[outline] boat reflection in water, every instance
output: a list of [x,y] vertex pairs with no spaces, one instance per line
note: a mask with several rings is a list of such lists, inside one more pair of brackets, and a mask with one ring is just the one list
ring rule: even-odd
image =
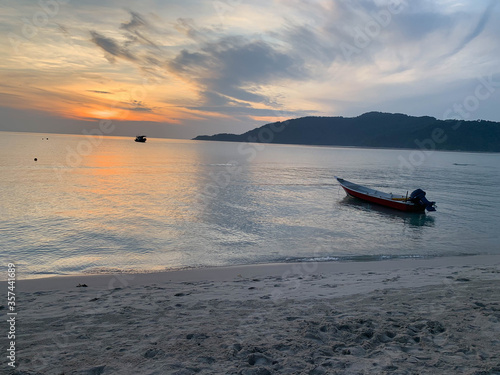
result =
[[386,220],[394,222],[400,222],[404,225],[407,225],[411,227],[433,227],[435,224],[435,216],[427,215],[423,212],[407,212],[395,210],[387,207],[360,200],[350,196],[346,196],[338,202],[341,205],[356,209],[360,211],[368,212],[376,215]]

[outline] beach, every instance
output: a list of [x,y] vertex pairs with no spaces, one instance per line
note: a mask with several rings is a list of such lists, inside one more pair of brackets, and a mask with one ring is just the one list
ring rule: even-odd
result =
[[[292,263],[199,269],[143,274],[86,275],[17,281],[16,369],[10,368],[4,355],[2,366],[7,373],[23,375],[46,374],[243,374],[247,375],[288,374],[500,374],[500,255],[356,262]],[[7,283],[1,282],[0,287],[7,291]],[[5,312],[7,304],[0,304]]]

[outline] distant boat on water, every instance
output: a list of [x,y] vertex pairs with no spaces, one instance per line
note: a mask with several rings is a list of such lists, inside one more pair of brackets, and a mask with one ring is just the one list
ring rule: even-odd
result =
[[136,135],[135,142],[142,142],[142,143],[146,142],[147,139],[145,135],[138,135],[137,137]]
[[410,196],[396,195],[379,191],[374,189],[369,188],[350,182],[341,178],[335,177],[348,195],[366,201],[406,212],[422,212],[426,210],[431,211],[436,211],[435,207],[435,202],[429,202],[425,197],[426,193],[420,189],[413,191]]

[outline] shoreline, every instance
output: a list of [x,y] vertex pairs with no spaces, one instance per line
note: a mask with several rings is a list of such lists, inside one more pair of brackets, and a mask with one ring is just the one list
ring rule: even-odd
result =
[[17,304],[16,359],[17,367],[11,374],[121,375],[134,374],[157,375],[223,374],[246,375],[293,374],[395,374],[500,374],[500,256],[481,256],[338,263],[273,264],[176,271],[162,273],[73,276],[18,281],[16,291]]
[[[92,288],[101,289],[120,284],[122,286],[135,286],[163,282],[202,281],[206,280],[222,282],[233,281],[237,276],[248,277],[258,276],[263,277],[278,276],[284,274],[291,276],[303,275],[312,273],[379,272],[387,272],[402,269],[412,269],[420,267],[439,267],[479,265],[483,264],[500,265],[500,255],[468,255],[464,256],[449,256],[426,258],[416,258],[358,261],[335,261],[307,262],[267,263],[229,266],[193,268],[155,272],[121,273],[86,274],[72,275],[61,275],[35,278],[31,279],[18,279],[16,282],[18,290],[25,291],[34,291],[55,289],[62,290],[68,290],[79,284],[89,284]],[[6,289],[7,280],[0,280],[0,288]]]

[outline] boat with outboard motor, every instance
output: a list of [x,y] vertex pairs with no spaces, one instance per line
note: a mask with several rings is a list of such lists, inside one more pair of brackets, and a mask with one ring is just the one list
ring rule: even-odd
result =
[[409,197],[407,192],[406,196],[390,194],[356,184],[335,176],[337,180],[348,195],[366,201],[406,212],[411,212],[436,211],[435,202],[431,202],[426,199],[426,193],[421,189],[414,190]]

